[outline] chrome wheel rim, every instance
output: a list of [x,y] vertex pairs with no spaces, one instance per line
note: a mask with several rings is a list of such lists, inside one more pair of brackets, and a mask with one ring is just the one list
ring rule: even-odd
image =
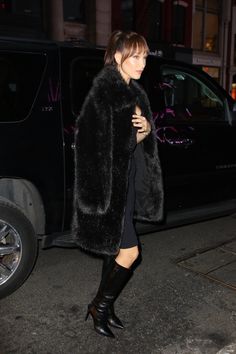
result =
[[8,281],[12,277],[19,265],[21,260],[22,254],[22,246],[21,239],[19,234],[14,227],[5,221],[0,219],[0,286]]

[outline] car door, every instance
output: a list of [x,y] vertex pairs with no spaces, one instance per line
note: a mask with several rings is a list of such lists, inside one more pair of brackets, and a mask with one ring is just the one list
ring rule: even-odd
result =
[[66,188],[66,195],[67,205],[66,209],[65,226],[70,226],[72,211],[73,182],[74,172],[74,139],[75,121],[80,112],[83,103],[88,92],[92,85],[93,79],[103,66],[103,58],[102,53],[85,51],[81,50],[74,53],[73,51],[63,55],[62,59],[64,71],[62,76],[63,88],[64,92],[63,99],[63,109],[64,131],[65,170]]
[[226,98],[207,76],[188,66],[184,66],[174,62],[163,62],[159,65],[155,64],[158,69],[153,70],[153,65],[150,65],[147,74],[150,87],[148,89],[152,107],[163,170],[166,198],[166,207],[169,211],[174,210],[199,207],[208,204],[235,198],[236,194],[235,182],[236,178],[236,129],[229,124],[228,106]]

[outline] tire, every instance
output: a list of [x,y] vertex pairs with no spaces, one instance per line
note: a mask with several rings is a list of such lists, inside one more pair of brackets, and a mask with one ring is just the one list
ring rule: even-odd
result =
[[38,249],[38,243],[33,226],[21,209],[20,209],[14,204],[4,199],[0,199],[0,299],[9,295],[19,288],[27,278],[33,269],[37,257]]

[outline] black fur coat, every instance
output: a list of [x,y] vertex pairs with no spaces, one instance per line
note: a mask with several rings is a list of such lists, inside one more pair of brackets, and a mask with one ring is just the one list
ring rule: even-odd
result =
[[[149,102],[145,93],[135,81],[131,80],[128,86],[115,67],[109,65],[104,67],[95,79],[91,90],[86,98],[76,123],[75,140],[75,171],[74,204],[72,231],[75,241],[82,248],[100,254],[116,254],[119,249],[124,222],[130,157],[132,153],[133,126],[131,120],[137,104],[141,109],[142,113],[151,123],[153,129],[154,127]],[[134,154],[136,166],[135,187],[136,195],[134,219],[141,221],[157,222],[162,219],[163,211],[163,191],[161,169],[158,154],[157,141],[153,130],[136,148]]]

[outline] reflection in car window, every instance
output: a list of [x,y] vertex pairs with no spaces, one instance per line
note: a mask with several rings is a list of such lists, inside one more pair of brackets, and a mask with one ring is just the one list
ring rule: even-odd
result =
[[220,97],[218,97],[216,93],[202,81],[198,78],[187,72],[171,67],[162,67],[162,81],[160,84],[160,89],[163,93],[165,106],[171,113],[168,117],[176,120],[183,121],[199,122],[220,121],[224,121],[224,107],[223,102]]
[[96,75],[101,69],[103,65],[103,59],[95,58],[97,59],[91,58],[76,58],[71,65],[71,75],[70,79],[71,87],[71,101],[72,111],[76,116],[79,114],[81,107],[88,92],[92,85],[93,80]]
[[9,53],[0,52],[0,122],[12,122],[24,120],[29,114],[37,94],[46,63],[46,57],[40,54],[16,53]]

